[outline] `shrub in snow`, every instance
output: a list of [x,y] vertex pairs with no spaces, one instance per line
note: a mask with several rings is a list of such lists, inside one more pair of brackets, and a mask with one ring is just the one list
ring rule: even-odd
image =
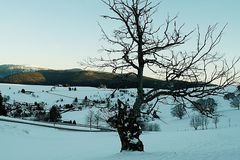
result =
[[185,109],[186,105],[184,104],[179,104],[175,106],[171,109],[171,113],[173,117],[178,117],[176,118],[182,119],[185,114],[186,114],[186,110]]
[[154,131],[160,131],[161,129],[160,130],[160,125],[156,123],[155,123],[151,125],[151,130]]
[[143,131],[160,131],[161,129],[160,130],[160,125],[157,123],[145,122],[144,125],[141,125]]
[[22,88],[21,93],[25,93],[26,92],[24,88],[23,90]]

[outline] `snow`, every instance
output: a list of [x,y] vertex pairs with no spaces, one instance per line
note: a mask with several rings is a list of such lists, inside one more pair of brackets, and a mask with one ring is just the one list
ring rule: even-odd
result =
[[97,129],[91,128],[91,129],[88,127],[83,127],[72,125],[67,125],[51,123],[42,122],[32,121],[25,120],[21,119],[6,117],[0,116],[0,120],[3,121],[8,121],[13,122],[26,124],[39,126],[51,128],[62,129],[76,131],[99,131],[99,129]]
[[[171,106],[163,105],[158,108],[161,110],[160,116],[164,122],[158,121],[153,122],[160,124],[161,132],[143,132],[140,139],[144,142],[145,152],[125,152],[119,153],[120,149],[120,141],[117,132],[80,132],[64,130],[10,122],[0,121],[0,157],[4,160],[56,160],[204,160],[240,160],[240,122],[240,111],[229,107],[229,101],[223,100],[222,97],[214,97],[218,104],[218,110],[221,115],[217,130],[210,120],[208,130],[195,130],[189,125],[190,117],[193,113],[189,110],[189,115],[180,120],[171,116],[170,111]],[[56,100],[62,97],[61,95],[67,96],[72,98],[65,97],[63,103],[72,102],[75,96],[82,100],[86,95],[90,97],[98,96],[102,97],[106,94],[110,94],[111,90],[86,87],[78,87],[76,92],[72,91],[68,91],[68,88],[58,87],[52,92],[60,95],[52,95],[42,91],[50,90],[52,86],[30,86],[20,85],[0,84],[0,90],[3,95],[10,95],[11,99],[19,100],[28,102],[38,100],[54,104]],[[63,115],[64,119],[70,120],[84,121],[89,109],[75,112],[68,112]],[[30,95],[26,95],[18,94],[17,91],[23,89],[35,91],[39,98],[35,98]]]
[[64,131],[33,126],[30,126],[22,124],[15,124],[7,122],[1,122],[0,124],[1,132],[0,137],[1,143],[0,147],[1,153],[1,159],[12,160],[22,159],[27,160],[33,160],[31,159],[39,160],[48,159],[46,160],[81,159],[85,159],[93,157],[102,156],[106,154],[110,154],[111,151],[102,151],[95,154],[96,150],[102,150],[102,144],[111,146],[117,150],[118,148],[118,144],[112,145],[112,141],[108,141],[110,136],[113,141],[117,142],[117,136],[115,136],[115,133],[94,133],[76,132]]
[[72,132],[26,125],[4,122],[0,122],[0,139],[1,143],[0,147],[2,159],[13,160],[21,159],[28,160],[33,160],[31,159],[40,160],[46,159],[53,160],[77,160],[81,159],[88,160],[113,160],[117,159],[128,160],[180,160],[191,160],[193,159],[200,160],[204,159],[209,160],[219,159],[217,160],[238,160],[240,156],[239,147],[240,149],[240,139],[239,135],[240,131],[239,127],[224,129],[198,131],[176,132],[145,132],[142,137],[142,138],[145,143],[145,153],[132,153],[126,152],[118,154],[120,143],[116,132],[98,133]]
[[130,142],[131,144],[135,144],[139,143],[139,140],[135,138],[133,138]]

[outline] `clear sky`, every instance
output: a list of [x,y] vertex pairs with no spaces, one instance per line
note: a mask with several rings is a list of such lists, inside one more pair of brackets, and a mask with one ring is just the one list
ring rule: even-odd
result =
[[[88,57],[98,56],[105,53],[98,52],[103,43],[100,39],[101,35],[98,23],[99,21],[105,29],[110,31],[114,25],[101,19],[100,15],[110,13],[108,9],[102,4],[100,0],[0,0],[0,64],[23,64],[33,66],[47,67],[55,69],[74,68],[80,68],[78,62]],[[162,2],[157,13],[160,16],[155,21],[163,22],[164,18],[169,14],[173,16],[179,14],[178,22],[185,22],[188,29],[194,29],[198,23],[202,29],[206,28],[208,24],[214,24],[218,22],[221,27],[228,22],[228,26],[224,33],[223,39],[218,47],[218,51],[226,56],[231,58],[240,55],[240,7],[240,0],[161,0]]]

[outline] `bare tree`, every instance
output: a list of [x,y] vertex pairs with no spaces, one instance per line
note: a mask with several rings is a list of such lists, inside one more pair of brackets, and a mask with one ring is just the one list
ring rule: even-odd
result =
[[200,115],[201,122],[202,130],[206,129],[207,131],[208,127],[209,121],[207,116],[203,115]]
[[196,130],[198,129],[198,127],[202,126],[203,128],[202,117],[200,115],[196,115],[192,117],[191,116],[190,125],[191,126]]
[[97,111],[94,115],[94,124],[95,122],[97,129],[99,126],[99,124],[103,119],[101,115],[100,111]]
[[219,116],[214,116],[213,121],[214,124],[216,129],[217,129],[219,121]]
[[[156,13],[159,3],[154,3],[150,0],[101,0],[110,10],[114,14],[108,15],[104,15],[103,18],[113,21],[116,25],[119,24],[119,28],[115,28],[111,36],[101,27],[104,39],[112,45],[112,48],[103,48],[107,53],[107,57],[95,58],[91,58],[85,62],[86,66],[105,68],[111,68],[114,73],[127,73],[135,75],[137,79],[137,94],[133,103],[129,105],[123,104],[125,103],[118,99],[118,113],[110,120],[115,123],[122,145],[121,150],[140,151],[144,151],[144,146],[139,137],[141,133],[141,129],[139,126],[139,120],[143,114],[152,114],[154,109],[161,100],[159,97],[173,97],[176,102],[183,103],[187,101],[192,103],[194,98],[202,98],[211,95],[215,95],[223,93],[226,86],[233,84],[238,77],[238,74],[234,68],[239,59],[236,59],[229,63],[221,56],[214,52],[214,49],[220,41],[225,27],[218,31],[217,24],[208,27],[205,34],[201,34],[199,27],[190,31],[185,34],[183,30],[184,24],[178,26],[177,17],[167,17],[164,23],[157,28],[152,16]],[[159,87],[156,87],[149,90],[144,90],[143,86],[144,72],[152,73],[157,77],[166,81],[165,89],[164,90]],[[188,51],[180,51],[179,46],[183,46],[188,41],[190,41],[190,36],[197,32],[197,39],[192,41],[196,43],[195,49]],[[176,85],[176,81],[188,81],[182,85]],[[210,116],[207,112],[197,108],[203,114]]]
[[90,131],[92,129],[92,125],[94,122],[94,117],[95,119],[94,115],[94,111],[91,110],[90,109],[86,118],[87,125],[88,123],[89,125]]

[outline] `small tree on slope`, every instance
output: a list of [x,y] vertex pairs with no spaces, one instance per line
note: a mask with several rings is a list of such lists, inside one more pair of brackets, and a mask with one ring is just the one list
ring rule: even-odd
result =
[[237,87],[236,91],[232,93],[228,93],[224,95],[224,99],[226,100],[230,100],[230,103],[231,107],[236,108],[239,110],[240,108],[240,86],[237,86]]
[[88,123],[89,125],[90,131],[92,128],[92,124],[93,124],[95,119],[94,115],[94,111],[91,110],[90,109],[86,118],[87,125]]
[[[121,143],[121,151],[127,150],[130,151],[144,151],[144,143],[140,140],[141,130],[139,126],[139,120],[143,114],[152,114],[154,109],[161,101],[161,97],[173,97],[176,102],[183,103],[186,101],[193,103],[192,98],[202,98],[211,95],[215,95],[223,93],[225,87],[234,83],[238,77],[238,73],[233,69],[238,60],[233,60],[232,64],[228,64],[225,60],[214,51],[214,49],[220,41],[225,27],[217,33],[217,25],[209,26],[205,34],[201,34],[198,26],[196,30],[196,39],[192,40],[196,45],[193,50],[185,51],[180,51],[178,47],[184,45],[192,36],[194,30],[190,31],[185,34],[183,30],[184,25],[178,25],[175,17],[171,18],[167,17],[164,24],[157,27],[153,18],[159,3],[154,3],[150,0],[101,0],[113,13],[110,15],[105,15],[102,17],[113,22],[120,27],[114,29],[111,37],[102,28],[103,38],[113,47],[103,49],[108,53],[106,57],[96,58],[92,58],[81,64],[89,67],[112,68],[113,73],[129,73],[126,75],[135,75],[137,79],[137,94],[133,102],[128,105],[124,104],[125,103],[118,99],[118,111],[116,115],[111,118],[111,124],[117,128]],[[161,79],[165,80],[164,89],[161,89],[162,83],[153,88],[145,91],[143,87],[144,74],[146,71]],[[177,84],[181,80],[188,81],[188,83]],[[207,111],[201,111],[201,113],[211,116]],[[209,85],[213,83],[218,85]]]
[[50,110],[49,114],[49,118],[50,122],[54,122],[55,123],[59,121],[60,118],[61,120],[61,115],[59,110],[57,106],[52,106],[52,108]]
[[217,105],[216,101],[212,98],[203,99],[201,98],[199,99],[192,104],[192,106],[193,110],[197,111],[203,114],[203,115],[207,115],[207,117],[209,113],[211,115],[216,114],[216,109]]
[[186,108],[185,110],[186,106],[185,104],[178,104],[171,109],[171,113],[173,117],[178,117],[176,118],[182,119],[183,117],[186,113]]
[[238,95],[233,98],[232,99],[230,103],[231,105],[231,107],[236,108],[239,110],[240,108],[240,95]]

